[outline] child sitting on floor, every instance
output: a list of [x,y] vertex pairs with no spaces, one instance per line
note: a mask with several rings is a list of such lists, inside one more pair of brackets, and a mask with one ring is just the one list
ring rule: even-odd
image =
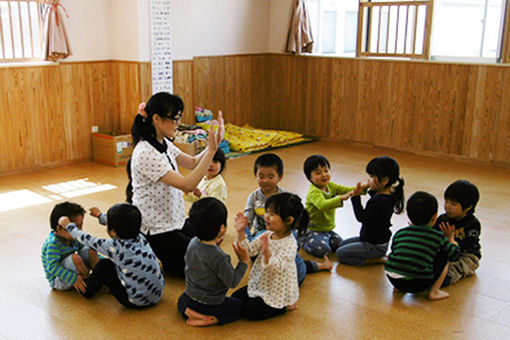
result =
[[311,182],[306,199],[306,208],[310,216],[310,224],[307,232],[302,240],[303,249],[310,254],[317,257],[323,257],[332,251],[336,251],[342,242],[342,238],[337,233],[333,231],[335,227],[335,210],[343,206],[343,202],[351,197],[355,187],[346,187],[335,183],[331,181],[331,167],[329,162],[323,155],[314,155],[307,158],[304,163],[304,172],[307,178]]
[[53,209],[50,216],[50,226],[52,230],[44,243],[41,256],[43,267],[51,288],[59,290],[66,290],[72,287],[81,292],[85,290],[85,279],[89,277],[89,273],[98,261],[97,253],[89,248],[74,240],[65,229],[58,224],[59,218],[63,216],[69,216],[70,220],[74,222],[77,228],[82,229],[85,210],[82,206],[72,202],[64,202],[56,205]]
[[394,212],[398,214],[402,213],[404,202],[404,194],[403,190],[404,180],[399,177],[399,165],[393,158],[386,156],[373,158],[366,166],[366,171],[370,176],[368,184],[370,198],[367,202],[365,208],[362,207],[360,195],[364,188],[359,182],[351,200],[356,218],[362,224],[359,236],[347,239],[342,242],[336,252],[339,261],[346,264],[357,265],[384,263],[386,259],[386,254],[391,237],[391,218]]
[[[244,218],[241,214],[237,216],[239,223],[244,223],[246,227],[245,230],[247,237],[250,241],[266,230],[265,223],[265,205],[268,198],[275,194],[287,192],[277,184],[283,179],[284,165],[282,159],[277,155],[273,153],[267,153],[258,157],[254,164],[254,173],[256,177],[259,188],[251,193],[248,198],[244,213]],[[312,260],[305,261],[298,252],[295,260],[298,272],[298,281],[300,285],[304,281],[306,274],[321,271],[330,271],[332,267],[330,260],[327,256],[323,256],[324,262],[320,263]],[[298,249],[300,248],[296,233],[292,232],[298,241]],[[250,226],[253,226],[254,230],[252,234]]]
[[479,192],[476,186],[467,180],[458,180],[448,186],[444,194],[445,202],[444,208],[446,213],[439,216],[436,223],[436,229],[439,229],[441,225],[449,226],[453,226],[455,230],[454,238],[461,250],[461,256],[459,260],[454,262],[449,262],[448,271],[443,286],[453,284],[465,277],[473,275],[478,267],[481,257],[481,248],[479,239],[481,231],[481,226],[479,220],[474,216],[475,208],[479,199]]
[[239,262],[234,270],[229,257],[219,246],[223,240],[226,231],[227,215],[227,210],[224,204],[216,198],[206,197],[194,203],[189,212],[189,218],[197,233],[196,237],[192,238],[185,254],[185,272],[186,290],[178,299],[178,310],[187,320],[187,324],[194,326],[206,326],[216,324],[222,325],[240,319],[243,303],[239,299],[226,297],[227,290],[238,285],[248,267],[249,257],[246,249],[234,243],[233,247],[238,257]]
[[457,261],[460,256],[460,250],[454,238],[454,227],[441,226],[442,233],[433,228],[436,221],[438,205],[436,198],[428,193],[419,191],[413,194],[407,202],[407,215],[413,225],[399,230],[394,236],[391,248],[392,250],[385,265],[385,269],[388,279],[396,289],[403,292],[416,293],[427,291],[429,300],[439,300],[449,297],[449,293],[439,290],[448,272],[448,260]]
[[87,298],[92,298],[105,284],[119,302],[126,307],[136,309],[150,306],[156,304],[161,298],[164,285],[164,280],[160,270],[159,264],[148,242],[140,232],[141,222],[141,214],[137,207],[126,203],[122,203],[112,206],[107,213],[107,227],[108,233],[112,239],[103,239],[92,236],[82,231],[64,215],[59,220],[59,225],[65,228],[72,238],[107,256],[107,259],[101,259],[94,268],[89,278],[85,281],[86,289],[81,293]]
[[207,170],[206,176],[204,176],[197,186],[194,191],[185,195],[185,199],[190,202],[194,202],[204,197],[214,197],[226,204],[227,196],[227,186],[221,174],[225,168],[226,159],[222,150],[218,148]]
[[265,206],[265,222],[267,230],[250,242],[244,232],[245,225],[238,214],[236,224],[237,240],[241,246],[246,247],[250,256],[257,256],[250,273],[248,285],[236,291],[232,296],[244,301],[243,316],[249,319],[261,320],[283,314],[289,309],[295,309],[299,296],[299,291],[295,259],[297,251],[296,241],[292,233],[292,229],[298,229],[300,235],[306,229],[309,219],[308,214],[301,202],[299,197],[290,193],[281,193],[269,197]]

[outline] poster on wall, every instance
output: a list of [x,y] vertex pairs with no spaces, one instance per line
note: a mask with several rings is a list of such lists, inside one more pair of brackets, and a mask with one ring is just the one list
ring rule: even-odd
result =
[[165,91],[166,92],[172,93],[173,89],[172,82],[172,64],[170,14],[170,0],[150,0],[151,38],[151,56],[152,78],[152,89],[153,93]]

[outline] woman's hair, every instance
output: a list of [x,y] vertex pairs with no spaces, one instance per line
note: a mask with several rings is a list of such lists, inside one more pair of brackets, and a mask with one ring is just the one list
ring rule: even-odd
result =
[[183,101],[179,96],[165,92],[159,92],[152,96],[147,103],[145,109],[147,116],[145,117],[139,114],[135,117],[132,127],[132,135],[134,146],[141,140],[149,140],[156,137],[156,132],[152,122],[153,115],[156,114],[163,118],[174,118],[182,113],[184,109],[184,105]]
[[219,200],[213,197],[205,197],[193,203],[189,212],[189,220],[198,238],[203,241],[210,241],[216,238],[222,225],[226,225],[227,221],[227,210],[225,205]]
[[265,209],[274,211],[285,223],[289,217],[293,217],[293,221],[291,225],[288,225],[289,229],[297,229],[299,238],[304,235],[307,229],[310,220],[308,212],[303,205],[300,197],[291,193],[279,193],[269,197],[265,205]]
[[388,156],[381,156],[372,159],[366,166],[366,172],[371,176],[375,176],[380,182],[385,177],[389,178],[386,187],[391,187],[392,195],[395,201],[395,205],[394,209],[395,213],[400,214],[404,208],[404,194],[403,187],[405,183],[403,178],[399,174],[399,166],[396,160]]
[[221,148],[218,148],[216,152],[213,157],[213,161],[215,162],[219,162],[220,164],[220,169],[218,173],[218,175],[222,173],[225,168],[226,164],[226,160],[225,155]]

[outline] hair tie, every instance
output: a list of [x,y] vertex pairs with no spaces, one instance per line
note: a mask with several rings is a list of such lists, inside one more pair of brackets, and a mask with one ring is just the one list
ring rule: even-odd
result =
[[146,108],[146,104],[145,102],[141,102],[138,107],[138,114],[140,114],[143,118],[144,120],[147,119],[148,115],[145,109]]

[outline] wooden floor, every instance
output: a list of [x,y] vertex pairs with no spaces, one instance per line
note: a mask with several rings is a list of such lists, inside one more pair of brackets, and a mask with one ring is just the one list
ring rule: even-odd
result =
[[[322,153],[332,162],[332,180],[345,185],[366,180],[365,165],[374,155],[389,154],[398,160],[406,182],[405,191],[407,197],[416,190],[426,190],[437,196],[442,213],[443,190],[451,182],[460,178],[469,179],[479,187],[482,196],[475,213],[482,222],[482,261],[476,275],[445,289],[452,295],[445,301],[431,302],[420,296],[394,294],[381,266],[355,267],[338,264],[333,254],[333,271],[309,275],[302,286],[297,310],[270,320],[259,322],[239,321],[231,324],[201,329],[187,326],[176,310],[176,300],[184,289],[184,281],[167,277],[163,300],[151,309],[140,311],[125,310],[111,295],[100,295],[89,301],[73,291],[63,292],[51,291],[44,276],[40,258],[40,249],[49,231],[48,216],[53,205],[58,202],[44,186],[64,182],[85,179],[98,185],[109,184],[117,188],[70,198],[86,207],[97,206],[105,211],[113,204],[124,200],[125,170],[92,163],[82,163],[26,174],[0,178],[0,197],[13,191],[26,190],[48,199],[47,203],[0,212],[0,339],[86,338],[90,339],[139,338],[262,339],[508,339],[510,335],[510,206],[510,169],[487,165],[435,159],[371,148],[326,142],[318,142],[277,150],[285,164],[285,174],[281,186],[304,197],[309,184],[302,171],[302,164],[307,155]],[[257,154],[228,161],[225,177],[228,187],[229,222],[232,226],[234,214],[243,209],[248,194],[257,188],[252,169]],[[349,201],[337,214],[337,232],[343,237],[355,236],[360,228],[354,217]],[[84,229],[93,234],[106,237],[104,229],[93,217],[86,216]],[[230,225],[223,248],[232,255],[231,245],[235,233]],[[393,218],[393,232],[406,224],[405,214]],[[32,197],[21,202],[32,202]],[[247,274],[241,284],[246,284]]]

